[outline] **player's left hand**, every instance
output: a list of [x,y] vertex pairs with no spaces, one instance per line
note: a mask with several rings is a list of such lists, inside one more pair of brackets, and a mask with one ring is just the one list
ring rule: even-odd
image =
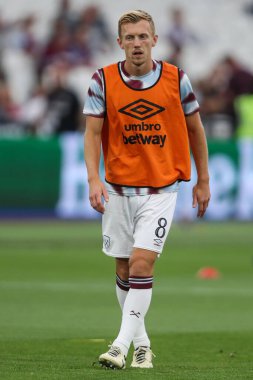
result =
[[197,217],[203,217],[205,213],[209,203],[211,195],[210,194],[210,190],[209,183],[204,181],[203,182],[199,181],[193,188],[193,203],[192,205],[195,209],[198,205],[198,210]]

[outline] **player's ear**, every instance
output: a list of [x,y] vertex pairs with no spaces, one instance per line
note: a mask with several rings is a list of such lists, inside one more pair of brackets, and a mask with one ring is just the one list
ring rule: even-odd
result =
[[124,49],[122,43],[122,41],[120,37],[117,38],[118,45],[119,45],[121,49]]
[[152,48],[153,47],[155,47],[157,43],[158,37],[158,35],[154,35],[153,38]]

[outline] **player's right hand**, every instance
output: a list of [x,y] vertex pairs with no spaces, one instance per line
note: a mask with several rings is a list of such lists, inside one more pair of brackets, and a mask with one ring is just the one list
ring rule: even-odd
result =
[[104,213],[105,209],[103,201],[103,198],[107,203],[109,199],[109,197],[107,191],[103,182],[99,179],[88,182],[90,183],[89,184],[89,198],[91,206],[97,211],[101,213]]

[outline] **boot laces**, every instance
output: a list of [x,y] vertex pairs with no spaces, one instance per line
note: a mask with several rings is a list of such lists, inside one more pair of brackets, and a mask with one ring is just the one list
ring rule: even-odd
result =
[[151,350],[150,351],[149,350],[147,347],[144,347],[140,346],[136,351],[136,362],[139,364],[143,363],[144,361],[145,363],[146,358],[146,354],[148,351],[150,352],[153,357],[155,357],[155,356]]
[[120,348],[117,347],[112,345],[109,345],[110,349],[109,348],[108,354],[109,354],[114,357],[116,357],[121,354],[121,352]]

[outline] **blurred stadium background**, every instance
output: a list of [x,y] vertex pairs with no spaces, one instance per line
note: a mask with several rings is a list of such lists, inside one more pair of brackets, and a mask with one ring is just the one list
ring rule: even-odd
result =
[[[86,175],[83,164],[82,135],[85,125],[82,110],[90,79],[96,69],[113,61],[122,59],[122,53],[116,44],[117,22],[118,16],[128,9],[136,8],[136,2],[131,0],[125,5],[115,1],[98,1],[91,3],[78,0],[65,0],[36,2],[29,0],[18,1],[12,0],[7,1],[0,0],[0,176],[1,180],[0,195],[0,216],[40,215],[68,218],[97,218],[96,214],[89,208]],[[252,2],[248,0],[196,1],[176,1],[138,1],[138,7],[143,7],[154,16],[160,41],[154,52],[154,56],[177,64],[189,75],[201,107],[201,113],[209,141],[212,200],[206,219],[217,220],[235,219],[248,220],[253,219],[253,150],[252,146],[253,128],[253,75],[253,45],[251,41],[253,26]],[[176,213],[176,219],[194,219],[194,214],[191,208],[191,186],[182,186]],[[193,167],[193,182],[195,176]]]
[[[252,327],[253,165],[253,2],[249,0],[155,0],[102,1],[60,0],[0,0],[0,355],[0,379],[68,379],[117,378],[112,374],[102,374],[91,367],[92,362],[116,332],[119,316],[113,288],[114,263],[101,255],[100,216],[89,207],[87,178],[83,158],[83,135],[85,124],[82,110],[90,79],[95,69],[123,58],[116,44],[118,16],[130,9],[145,9],[153,15],[160,41],[154,51],[154,58],[166,60],[180,66],[189,76],[200,105],[209,146],[212,201],[203,223],[195,220],[196,213],[191,206],[191,190],[196,177],[194,166],[191,184],[183,184],[179,196],[174,223],[164,254],[157,266],[154,306],[147,319],[157,355],[158,371],[144,377],[148,379],[230,379],[252,379],[253,331]],[[204,281],[197,276],[204,267],[217,269],[215,280]],[[121,378],[139,379],[131,371]],[[101,326],[101,315],[107,323]]]

